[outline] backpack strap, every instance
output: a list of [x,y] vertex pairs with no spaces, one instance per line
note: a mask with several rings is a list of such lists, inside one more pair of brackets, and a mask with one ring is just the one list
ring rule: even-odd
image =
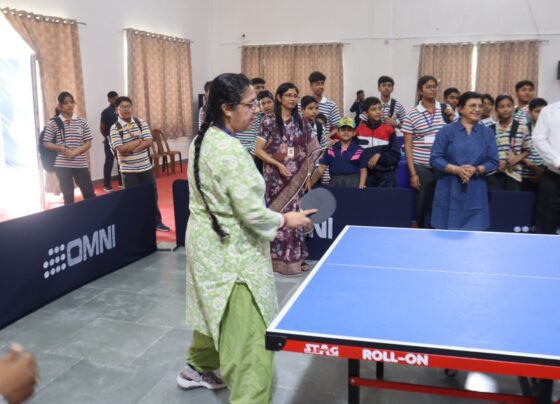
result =
[[511,128],[509,136],[509,141],[511,145],[513,140],[514,140],[518,130],[519,126],[519,121],[518,121],[514,119],[512,122]]
[[323,134],[323,129],[322,124],[316,121],[317,135],[318,142],[321,143],[321,141]]
[[389,117],[393,117],[396,105],[396,101],[395,99],[391,99],[390,104]]
[[446,103],[442,103],[440,104],[441,108],[441,112],[444,122],[447,124],[451,123],[451,121],[450,119],[445,112],[446,108],[447,110],[447,105]]
[[[65,143],[65,137],[64,124],[62,120],[59,116],[57,116],[52,119],[54,121],[58,128],[61,136],[61,140],[64,145]],[[57,143],[55,141],[56,136],[54,136],[53,139],[53,143]]]

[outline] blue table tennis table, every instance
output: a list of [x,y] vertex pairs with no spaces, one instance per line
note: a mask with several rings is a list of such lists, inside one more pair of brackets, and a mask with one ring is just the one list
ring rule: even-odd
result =
[[[266,348],[348,359],[348,402],[359,403],[359,386],[508,402],[552,403],[553,380],[560,380],[560,237],[545,235],[347,226],[342,232],[266,331]],[[502,374],[519,377],[523,396],[452,389],[442,387],[417,385],[383,379],[383,363]],[[375,363],[377,367],[376,379],[360,378],[360,361]]]

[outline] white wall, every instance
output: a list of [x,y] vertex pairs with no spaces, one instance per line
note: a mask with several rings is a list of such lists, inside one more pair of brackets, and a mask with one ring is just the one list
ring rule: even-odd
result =
[[[84,79],[86,111],[89,124],[94,134],[94,140],[91,152],[93,180],[103,177],[104,152],[99,131],[99,119],[101,111],[107,106],[106,94],[110,90],[114,90],[124,95],[124,53],[123,28],[131,27],[147,31],[191,39],[194,98],[196,108],[196,94],[200,92],[207,77],[210,66],[210,46],[212,34],[211,21],[211,6],[209,2],[193,0],[162,1],[142,0],[122,0],[118,1],[104,0],[87,1],[83,0],[3,0],[2,6],[48,15],[74,19],[85,22],[87,26],[79,25],[79,31]],[[169,145],[182,150],[185,157],[188,139],[183,137]]]
[[311,1],[287,0],[280,2],[265,2],[261,0],[214,0],[214,44],[212,68],[213,74],[228,71],[240,71],[241,44],[253,44],[338,41],[344,43],[344,97],[346,115],[358,89],[364,89],[368,95],[377,95],[377,77],[383,74],[392,75],[396,81],[395,96],[408,108],[413,106],[418,67],[419,49],[418,44],[433,42],[456,42],[494,40],[542,39],[539,67],[539,95],[551,101],[560,100],[560,82],[556,80],[556,69],[560,54],[560,28],[557,23],[557,17],[560,13],[560,3],[556,0],[472,0],[464,3],[445,0],[355,0],[351,2],[332,0]]
[[[1,5],[34,12],[79,20],[88,24],[79,28],[88,121],[96,136],[92,152],[92,178],[101,179],[104,155],[98,128],[99,114],[106,105],[106,94],[109,89],[124,93],[124,71],[123,28],[130,27],[191,39],[194,99],[205,81],[224,71],[240,71],[241,44],[341,41],[345,43],[344,56],[345,114],[353,101],[356,89],[364,89],[367,94],[376,94],[376,79],[383,74],[392,75],[397,81],[394,95],[408,108],[413,106],[419,53],[418,43],[537,38],[543,39],[539,64],[539,95],[553,101],[560,99],[560,82],[556,80],[556,68],[560,55],[560,29],[555,21],[560,12],[560,2],[553,0],[473,0],[463,3],[444,0],[354,0],[350,2],[338,0],[287,0],[272,2],[257,0],[167,0],[160,2],[149,0],[94,1],[76,0],[4,0]],[[188,139],[182,138],[172,146],[186,152]]]

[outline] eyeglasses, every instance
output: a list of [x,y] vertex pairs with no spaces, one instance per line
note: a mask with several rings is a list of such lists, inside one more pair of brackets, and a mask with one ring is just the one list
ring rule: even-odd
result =
[[117,107],[120,109],[131,109],[132,107],[132,105],[128,104],[121,104]]
[[281,96],[289,98],[298,99],[299,97],[299,95],[297,94],[284,94]]
[[483,105],[481,104],[468,104],[467,106],[466,104],[464,108],[471,110],[483,109]]
[[248,108],[253,109],[257,109],[259,105],[258,101],[256,100],[252,101],[254,102],[248,103],[241,103],[243,102],[238,103],[238,105],[242,105]]

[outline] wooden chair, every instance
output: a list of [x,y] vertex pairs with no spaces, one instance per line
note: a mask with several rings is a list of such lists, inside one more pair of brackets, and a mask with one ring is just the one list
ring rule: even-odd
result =
[[177,155],[179,158],[179,165],[181,173],[182,171],[182,155],[180,151],[175,150],[171,150],[168,143],[165,135],[160,129],[155,129],[151,132],[154,138],[154,142],[161,146],[158,146],[159,150],[169,158],[171,165],[171,169],[174,174],[176,171],[175,167],[176,157]]
[[152,131],[153,142],[151,148],[151,158],[154,169],[154,175],[157,177],[165,170],[169,176],[168,162],[169,154],[166,153],[161,139],[161,131],[157,129],[153,129]]

